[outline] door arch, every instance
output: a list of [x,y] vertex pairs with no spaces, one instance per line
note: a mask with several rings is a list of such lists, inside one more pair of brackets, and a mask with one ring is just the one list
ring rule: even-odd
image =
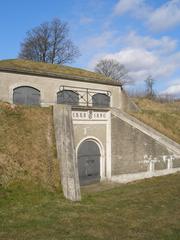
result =
[[13,103],[15,104],[32,105],[40,105],[40,91],[37,89],[30,86],[19,86],[21,87],[14,88],[13,91]]
[[86,139],[80,144],[77,151],[78,167],[79,175],[80,185],[84,185],[89,184],[100,181],[100,162],[101,154],[100,149],[97,143],[91,139]]

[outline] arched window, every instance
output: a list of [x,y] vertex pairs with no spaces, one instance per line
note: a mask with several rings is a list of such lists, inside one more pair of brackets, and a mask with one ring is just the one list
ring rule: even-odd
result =
[[109,96],[106,94],[98,93],[92,96],[92,104],[93,106],[102,107],[109,107],[110,105],[110,96]]
[[22,86],[15,88],[13,91],[13,103],[16,104],[33,105],[40,105],[40,92],[39,90],[29,86]]
[[57,103],[60,104],[78,105],[79,105],[79,94],[71,90],[63,90],[57,93]]

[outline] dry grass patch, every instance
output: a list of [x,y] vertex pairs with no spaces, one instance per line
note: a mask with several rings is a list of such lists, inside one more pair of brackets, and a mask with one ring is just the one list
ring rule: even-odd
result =
[[134,99],[135,103],[141,108],[141,111],[137,113],[129,113],[131,114],[143,122],[149,125],[163,134],[177,142],[180,143],[180,101],[169,103],[162,103],[146,99]]
[[50,108],[16,106],[4,103],[0,103],[0,177],[0,184],[5,185],[15,180],[22,179],[28,179],[36,182],[40,182],[49,186],[55,186],[59,183],[58,170],[58,162],[56,158],[56,153],[53,128],[52,109]]

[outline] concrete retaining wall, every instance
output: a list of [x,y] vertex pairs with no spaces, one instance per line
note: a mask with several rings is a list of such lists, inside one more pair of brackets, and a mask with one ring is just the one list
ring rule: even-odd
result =
[[112,112],[112,172],[112,176],[123,174],[143,173],[142,176],[143,177],[144,172],[152,172],[161,170],[165,170],[175,168],[179,168],[180,164],[180,146],[176,143],[170,139],[148,126],[142,123],[138,120],[119,110],[115,109]]

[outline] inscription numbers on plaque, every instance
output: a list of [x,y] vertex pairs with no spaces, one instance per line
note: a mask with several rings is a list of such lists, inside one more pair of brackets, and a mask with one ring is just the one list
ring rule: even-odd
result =
[[90,110],[88,111],[74,111],[72,112],[72,116],[73,120],[106,120],[108,119],[107,114],[107,112],[98,112]]

